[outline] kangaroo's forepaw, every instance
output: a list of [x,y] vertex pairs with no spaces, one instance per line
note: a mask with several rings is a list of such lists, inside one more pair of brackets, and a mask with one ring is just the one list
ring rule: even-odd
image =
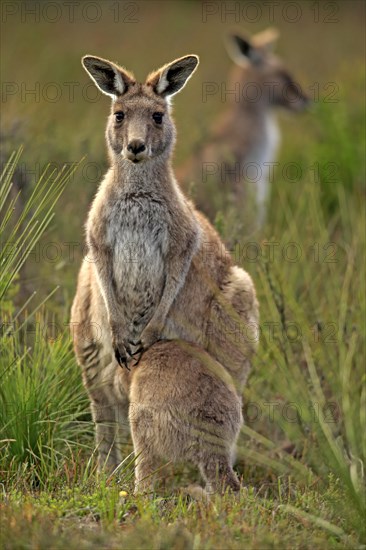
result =
[[[127,350],[129,355],[134,361],[134,366],[137,366],[141,358],[144,351],[144,349],[140,342],[136,342],[130,341],[128,343],[129,346]],[[131,350],[131,346],[138,349]]]
[[118,363],[121,367],[125,367],[128,370],[130,370],[128,366],[126,349],[123,345],[119,344],[120,345],[114,344],[113,346],[115,357]]

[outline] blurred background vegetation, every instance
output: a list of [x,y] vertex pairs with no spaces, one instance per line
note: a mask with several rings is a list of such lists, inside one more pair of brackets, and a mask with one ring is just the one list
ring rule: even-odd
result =
[[[9,334],[3,329],[1,336],[0,466],[2,479],[8,492],[42,487],[54,491],[57,483],[86,482],[93,469],[88,461],[93,445],[87,404],[66,327],[83,249],[83,226],[88,208],[107,163],[104,132],[110,101],[94,90],[80,64],[80,57],[88,53],[111,59],[133,71],[141,81],[153,69],[188,52],[200,55],[200,68],[173,104],[178,135],[174,165],[179,166],[206,136],[219,113],[228,107],[218,94],[203,99],[204,82],[225,83],[231,64],[221,39],[233,26],[251,34],[274,25],[281,33],[276,50],[314,102],[307,114],[293,115],[278,112],[282,141],[274,182],[267,224],[255,234],[247,234],[223,212],[217,212],[216,224],[237,262],[253,275],[261,308],[261,342],[244,400],[247,423],[240,440],[237,467],[246,484],[253,486],[262,500],[254,502],[252,524],[237,540],[248,543],[259,517],[273,505],[286,505],[285,516],[297,519],[293,525],[280,518],[279,530],[304,530],[300,545],[324,532],[332,539],[318,541],[352,547],[363,538],[366,401],[364,361],[365,114],[364,2],[296,2],[298,21],[288,2],[274,3],[272,13],[268,4],[240,2],[140,1],[93,3],[75,3],[73,18],[62,2],[43,3],[37,2],[4,2],[2,8],[1,66],[2,74],[1,161],[4,168],[1,199],[2,272],[0,281],[2,321],[17,328]],[[92,506],[112,522],[129,508],[113,497],[107,512],[100,512],[102,496],[97,495]],[[32,243],[10,262],[5,250],[6,241],[22,243]],[[302,174],[293,181],[282,173],[287,163],[297,163]],[[225,506],[221,512],[232,526],[236,521]],[[179,533],[171,539],[192,542],[188,535]],[[21,145],[25,148],[19,158],[10,154]],[[65,164],[73,168],[83,158],[76,171],[61,171]],[[283,541],[274,526],[273,544]],[[128,486],[132,473],[125,473],[120,479]],[[143,543],[142,531],[132,546]],[[41,326],[51,327],[37,339]],[[168,521],[178,521],[177,509]],[[37,308],[51,292],[45,306]],[[272,543],[264,534],[263,545]],[[210,538],[206,548],[216,547]],[[190,529],[199,532],[199,524]]]

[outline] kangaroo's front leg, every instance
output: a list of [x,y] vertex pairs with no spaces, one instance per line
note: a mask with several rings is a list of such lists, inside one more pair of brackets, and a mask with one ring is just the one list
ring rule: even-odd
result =
[[115,288],[116,288],[113,269],[113,253],[109,247],[101,246],[97,247],[92,238],[89,238],[89,242],[96,269],[98,281],[108,314],[108,319],[111,330],[112,344],[116,360],[120,366],[125,366],[129,371],[128,360],[129,345],[127,339],[127,333],[125,324],[125,320],[119,309],[119,303]]
[[179,291],[184,284],[188,272],[191,265],[192,258],[198,246],[199,238],[198,233],[192,233],[191,238],[186,241],[184,246],[177,250],[177,243],[169,252],[166,259],[166,279],[162,296],[159,304],[153,316],[143,331],[141,335],[140,343],[142,350],[146,350],[153,344],[160,339],[164,329],[169,311]]

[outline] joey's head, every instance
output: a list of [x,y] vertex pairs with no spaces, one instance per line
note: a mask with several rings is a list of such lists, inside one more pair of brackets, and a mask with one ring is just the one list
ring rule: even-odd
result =
[[240,92],[241,101],[276,107],[283,107],[291,111],[301,112],[309,105],[309,99],[302,91],[300,86],[288,70],[282,60],[271,52],[279,36],[277,29],[270,28],[249,39],[237,33],[231,34],[227,39],[227,50],[234,63],[241,68],[241,82],[242,88]]
[[175,128],[170,111],[170,98],[182,89],[195,70],[199,61],[197,56],[190,55],[177,59],[158,70],[150,74],[144,84],[136,82],[134,76],[123,68],[107,60],[88,55],[82,58],[83,66],[98,88],[112,99],[112,106],[107,125],[106,136],[108,146],[112,159],[116,161],[123,159],[135,164],[148,161],[160,156],[169,156],[175,141]]

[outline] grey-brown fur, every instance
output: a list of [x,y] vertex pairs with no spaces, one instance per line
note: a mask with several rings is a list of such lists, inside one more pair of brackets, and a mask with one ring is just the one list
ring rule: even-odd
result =
[[181,341],[157,342],[145,353],[137,369],[133,371],[131,383],[129,416],[134,447],[137,458],[136,469],[136,491],[150,491],[154,488],[155,478],[164,476],[164,471],[155,472],[166,462],[190,462],[198,467],[206,483],[208,491],[222,491],[228,487],[235,491],[241,487],[232,467],[235,451],[235,446],[242,422],[241,399],[237,392],[234,382],[223,366],[214,360],[198,346]]
[[[88,258],[84,259],[79,275],[77,291],[72,309],[72,325],[75,351],[92,404],[100,464],[112,469],[120,462],[119,444],[128,429],[127,413],[130,373],[116,362],[133,367],[132,353],[135,359],[158,340],[181,339],[198,344],[225,367],[236,382],[238,392],[243,387],[250,369],[250,360],[256,345],[258,310],[253,284],[248,274],[235,266],[215,230],[184,196],[176,182],[171,166],[171,156],[175,138],[175,128],[170,113],[167,90],[174,93],[180,89],[197,64],[197,57],[187,56],[168,65],[149,76],[146,85],[137,84],[130,73],[108,61],[88,57],[83,60],[95,79],[100,68],[103,76],[97,84],[107,93],[113,95],[112,110],[106,133],[111,166],[100,186],[89,213],[87,225]],[[121,124],[114,124],[114,112],[123,110],[125,118]],[[164,112],[162,125],[155,123],[151,116],[156,112]],[[138,153],[126,149],[132,141]],[[140,151],[142,142],[146,150]]]
[[249,216],[254,203],[257,227],[265,221],[271,181],[280,140],[280,134],[275,115],[276,108],[281,107],[292,112],[302,112],[310,102],[281,59],[272,53],[273,46],[279,34],[275,29],[268,29],[248,39],[239,33],[231,34],[227,39],[227,47],[234,64],[226,86],[227,93],[222,99],[228,106],[213,124],[211,134],[184,165],[177,170],[178,179],[187,189],[191,182],[195,183],[195,198],[199,206],[209,217],[214,217],[216,213],[212,208],[212,201],[207,202],[207,193],[211,192],[229,205],[235,203],[236,207],[241,207],[243,216]]

